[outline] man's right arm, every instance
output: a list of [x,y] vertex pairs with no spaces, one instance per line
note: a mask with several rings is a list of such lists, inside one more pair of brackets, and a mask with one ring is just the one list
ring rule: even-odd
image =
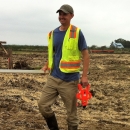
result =
[[48,60],[43,67],[40,69],[43,70],[45,73],[48,69]]

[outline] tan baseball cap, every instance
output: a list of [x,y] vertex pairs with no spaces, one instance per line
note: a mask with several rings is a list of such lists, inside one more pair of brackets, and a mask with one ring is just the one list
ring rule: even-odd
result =
[[56,13],[60,12],[58,11],[63,11],[65,13],[69,13],[74,14],[74,10],[73,9],[70,5],[66,4],[63,5],[59,8],[61,9],[58,9]]

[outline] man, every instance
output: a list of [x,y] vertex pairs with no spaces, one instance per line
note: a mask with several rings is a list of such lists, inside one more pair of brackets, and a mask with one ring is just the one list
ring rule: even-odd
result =
[[51,108],[51,105],[56,102],[55,101],[58,95],[60,95],[65,105],[67,112],[67,116],[68,130],[77,130],[79,121],[78,119],[77,112],[76,101],[77,85],[79,81],[80,75],[79,73],[80,69],[80,62],[81,58],[80,54],[82,54],[83,60],[83,71],[81,79],[83,86],[85,86],[88,84],[88,80],[87,75],[89,64],[89,56],[85,39],[80,29],[70,24],[71,20],[74,16],[74,12],[72,7],[66,4],[61,6],[59,10],[55,13],[59,13],[59,21],[61,24],[59,27],[52,31],[48,34],[48,61],[44,66],[42,69],[45,71],[49,69],[51,71],[49,76],[48,77],[46,84],[43,89],[42,95],[38,103],[39,109],[42,115],[45,119],[50,130],[59,130],[56,118],[54,113]]

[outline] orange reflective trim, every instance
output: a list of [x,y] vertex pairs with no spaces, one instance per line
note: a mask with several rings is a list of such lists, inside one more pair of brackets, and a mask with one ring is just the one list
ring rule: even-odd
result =
[[73,38],[76,38],[76,31],[77,29],[74,25],[73,27]]
[[81,68],[79,66],[75,67],[71,66],[67,67],[65,66],[61,66],[61,68],[68,69],[76,69]]
[[72,38],[76,38],[76,35],[77,27],[76,27],[72,25],[71,24],[69,37]]
[[68,69],[75,69],[80,68],[80,61],[73,61],[69,62],[61,61],[60,66],[61,68]]
[[68,61],[70,62],[65,61],[61,61],[61,63],[67,64],[71,64],[80,63],[80,60],[76,61]]
[[49,34],[49,40],[51,38],[52,30]]
[[72,31],[71,33],[72,28],[72,24],[70,27],[70,32],[69,36],[71,39],[72,35]]

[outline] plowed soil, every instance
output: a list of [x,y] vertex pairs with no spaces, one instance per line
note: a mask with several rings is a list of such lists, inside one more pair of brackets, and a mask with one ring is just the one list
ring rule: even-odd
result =
[[[78,108],[78,114],[80,119],[79,130],[130,130],[130,54],[90,54],[91,61],[89,71],[90,73],[89,77],[89,81],[91,85],[91,90],[95,91],[95,96],[90,99],[89,103],[84,110],[80,105]],[[46,78],[48,74],[24,74],[14,73],[16,74],[10,73],[0,73],[0,130],[46,130],[46,124],[44,120],[38,110],[37,101],[39,100],[43,86],[46,82]],[[37,53],[33,54],[29,53],[28,54],[14,54],[13,59],[14,63],[17,61],[22,60],[26,61],[26,62],[30,68],[37,68],[42,66],[46,60],[47,54],[41,53]],[[60,96],[59,96],[56,103],[52,107],[55,112],[58,122],[60,130],[67,130],[66,114],[66,110]],[[7,59],[0,57],[0,69],[3,69],[7,68]]]

